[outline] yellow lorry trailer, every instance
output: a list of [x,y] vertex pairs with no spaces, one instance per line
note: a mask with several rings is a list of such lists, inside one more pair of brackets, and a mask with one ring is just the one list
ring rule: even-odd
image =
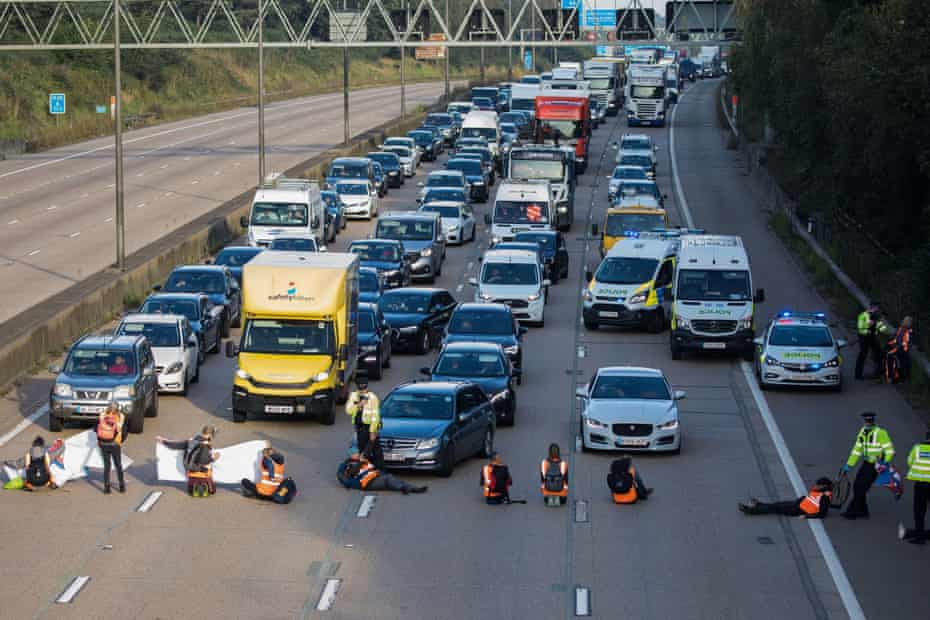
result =
[[244,422],[249,415],[314,416],[327,425],[334,424],[336,403],[346,401],[349,384],[355,372],[358,353],[358,257],[354,254],[278,252],[262,252],[243,267],[243,325],[239,347],[227,342],[227,356],[239,358],[232,391],[233,418],[235,422]]

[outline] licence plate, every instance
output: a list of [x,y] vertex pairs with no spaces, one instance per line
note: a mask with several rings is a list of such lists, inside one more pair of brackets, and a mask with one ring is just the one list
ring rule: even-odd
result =
[[384,460],[388,462],[400,462],[404,461],[404,456],[399,454],[384,454]]
[[77,413],[100,413],[102,412],[107,408],[104,406],[77,406]]
[[705,349],[712,349],[721,350],[726,348],[726,343],[722,342],[706,342],[701,345]]
[[618,312],[610,311],[599,311],[598,315],[601,317],[608,318],[616,318],[620,317]]
[[295,407],[287,405],[288,406],[280,405],[265,405],[265,412],[268,413],[286,414],[293,413]]
[[793,373],[789,376],[790,380],[798,382],[812,382],[816,381],[816,377],[812,375],[806,374]]
[[640,439],[623,439],[619,442],[621,446],[640,447],[644,447],[648,445],[649,441]]

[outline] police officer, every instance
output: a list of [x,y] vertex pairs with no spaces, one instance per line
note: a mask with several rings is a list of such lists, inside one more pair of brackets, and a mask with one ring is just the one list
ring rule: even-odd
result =
[[347,402],[345,410],[347,415],[351,416],[352,422],[355,428],[357,448],[360,453],[369,455],[374,465],[379,469],[383,468],[383,454],[378,439],[378,435],[381,428],[380,405],[378,397],[368,390],[368,374],[359,372],[356,376],[357,391],[351,393]]
[[859,346],[859,352],[855,366],[855,378],[859,380],[863,379],[864,364],[870,353],[877,367],[880,368],[880,349],[877,337],[877,323],[880,309],[877,303],[871,302],[869,307],[858,315],[857,322],[857,330]]
[[866,500],[866,496],[878,475],[876,468],[877,463],[890,463],[895,453],[893,444],[886,430],[875,425],[876,414],[872,412],[867,412],[860,414],[865,423],[857,435],[849,457],[843,468],[844,473],[850,471],[862,457],[863,461],[856,475],[853,485],[853,497],[842,517],[849,519],[855,519],[859,517],[868,518],[869,512]]
[[907,539],[914,544],[926,545],[928,534],[925,528],[925,519],[930,499],[930,429],[925,433],[925,440],[913,446],[908,456],[908,464],[909,468],[906,478],[914,482],[914,501],[913,505],[914,523],[914,530],[906,530],[901,523],[898,527],[898,535],[900,539]]

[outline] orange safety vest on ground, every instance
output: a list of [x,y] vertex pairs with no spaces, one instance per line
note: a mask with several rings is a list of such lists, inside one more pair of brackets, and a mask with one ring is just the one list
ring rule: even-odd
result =
[[[567,478],[568,474],[568,465],[566,461],[560,459],[559,461],[551,461],[547,458],[542,461],[541,466],[541,491],[545,497],[553,496],[556,497],[566,497],[568,488]],[[545,480],[550,464],[558,463],[561,474],[563,478],[563,488],[559,491],[550,491],[545,488]]]
[[380,473],[372,463],[363,463],[359,472],[359,479],[361,488],[364,489],[369,485],[371,481],[375,479]]
[[489,464],[484,466],[482,470],[483,484],[483,494],[486,498],[490,497],[493,498],[502,497],[505,493],[501,491],[491,491],[492,474],[493,466]]
[[264,465],[266,459],[262,459],[261,478],[256,485],[257,493],[263,496],[271,496],[277,490],[284,478],[284,465],[271,460],[273,467],[273,471],[268,471]]
[[627,492],[623,493],[612,492],[613,501],[617,504],[631,504],[636,502],[638,498],[637,486],[635,480],[635,467],[632,467],[630,472],[634,479],[634,481],[630,488]]
[[831,501],[832,493],[828,492],[819,491],[811,489],[805,497],[801,500],[800,505],[801,511],[808,515],[815,515],[819,514],[822,500],[826,497],[827,501]]

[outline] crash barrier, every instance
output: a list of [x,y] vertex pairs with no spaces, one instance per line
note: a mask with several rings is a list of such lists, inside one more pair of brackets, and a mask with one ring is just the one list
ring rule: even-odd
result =
[[[163,281],[175,266],[198,263],[244,233],[239,219],[247,214],[256,188],[252,188],[127,257],[125,271],[105,269],[6,321],[0,327],[0,386],[7,386],[69,347],[77,338],[98,328],[122,312],[129,301],[142,301],[154,285]],[[286,177],[322,179],[331,160],[337,157],[361,155],[374,150],[390,135],[402,135],[418,126],[427,113],[445,108],[445,98],[419,113],[409,113],[404,119],[398,118],[357,135],[348,145],[334,147],[283,172]],[[467,99],[472,82],[450,91],[451,100]]]
[[[871,299],[835,262],[827,251],[821,246],[798,216],[794,204],[777,185],[774,181],[770,179],[768,184],[772,186],[776,196],[775,203],[776,208],[780,208],[788,217],[795,234],[800,237],[827,267],[835,278],[863,310],[868,309]],[[751,174],[757,171],[764,172],[762,165],[753,165],[753,161],[758,161],[751,152],[752,147],[741,140],[739,131],[726,103],[724,95],[725,89],[722,84],[719,90],[720,96],[720,105],[732,133],[739,142],[741,148],[747,151],[747,159]],[[922,351],[912,347],[911,351],[912,367],[919,368],[926,377],[930,377],[930,361]]]

